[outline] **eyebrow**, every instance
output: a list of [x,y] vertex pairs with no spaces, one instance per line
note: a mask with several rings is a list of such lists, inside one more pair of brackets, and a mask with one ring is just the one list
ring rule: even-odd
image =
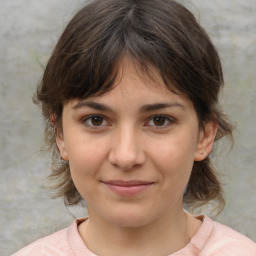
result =
[[74,106],[73,105],[73,109],[77,109],[85,107],[87,107],[97,110],[112,112],[114,111],[109,107],[103,104],[90,101],[81,101],[79,102]]
[[185,107],[185,106],[179,103],[173,102],[175,103],[163,103],[149,104],[142,106],[140,109],[141,112],[147,112],[154,111],[162,109],[177,107],[183,109],[184,111]]
[[[182,104],[174,102],[175,103],[163,103],[147,104],[143,106],[140,108],[140,112],[149,112],[163,109],[176,107],[180,108],[184,110],[186,108]],[[79,101],[74,107],[73,105],[73,109],[77,109],[87,107],[97,110],[105,111],[110,112],[114,112],[114,110],[106,105],[104,104],[91,101]]]

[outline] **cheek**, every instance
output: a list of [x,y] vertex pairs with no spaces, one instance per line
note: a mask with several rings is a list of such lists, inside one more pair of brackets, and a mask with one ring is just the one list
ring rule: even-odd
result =
[[106,158],[107,152],[106,143],[98,142],[94,140],[93,141],[89,139],[83,139],[85,140],[71,141],[74,146],[70,147],[68,151],[70,168],[72,177],[74,179],[74,183],[77,179],[82,181],[83,177],[89,178],[91,176],[95,176],[100,168],[100,167]]
[[190,136],[183,135],[185,136],[176,136],[160,143],[156,146],[151,148],[151,151],[154,156],[152,160],[155,167],[159,172],[162,177],[163,181],[166,185],[167,190],[169,185],[176,189],[182,191],[186,185],[190,176],[194,161],[195,145],[195,140]]
[[79,192],[81,196],[85,199],[85,201],[95,200],[95,194],[96,196],[95,189],[98,181],[99,171],[105,160],[106,153],[107,149],[100,143],[94,142],[93,144],[90,140],[86,140],[86,142],[77,142],[76,146],[71,148],[73,149],[69,151],[69,161],[71,176],[75,186]]
[[180,167],[187,164],[191,165],[191,162],[193,165],[193,161],[196,147],[196,142],[194,138],[189,136],[183,135],[185,136],[174,136],[170,138],[164,140],[160,143],[151,146],[151,151],[154,156],[155,154],[154,160],[164,165],[169,166],[180,166]]

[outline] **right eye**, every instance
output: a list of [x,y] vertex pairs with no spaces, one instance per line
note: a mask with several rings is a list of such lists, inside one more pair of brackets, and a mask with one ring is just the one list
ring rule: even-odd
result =
[[88,127],[93,129],[97,128],[96,129],[104,126],[108,126],[108,123],[103,116],[97,115],[91,115],[89,116],[85,118],[84,118],[82,122]]

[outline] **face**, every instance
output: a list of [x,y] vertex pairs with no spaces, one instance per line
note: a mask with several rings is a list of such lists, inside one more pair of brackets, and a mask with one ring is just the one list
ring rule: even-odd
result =
[[204,132],[199,130],[197,115],[192,103],[187,97],[170,92],[164,85],[160,78],[155,73],[157,84],[151,84],[149,80],[138,75],[131,63],[127,62],[122,67],[122,75],[113,89],[102,96],[88,98],[84,100],[71,100],[64,105],[63,112],[63,133],[57,137],[57,142],[62,158],[69,161],[72,178],[77,189],[81,195],[86,201],[90,218],[97,218],[112,224],[127,227],[146,225],[166,216],[182,211],[183,192],[189,179],[194,161],[201,161],[211,149],[212,141],[214,137],[214,126],[209,123]]

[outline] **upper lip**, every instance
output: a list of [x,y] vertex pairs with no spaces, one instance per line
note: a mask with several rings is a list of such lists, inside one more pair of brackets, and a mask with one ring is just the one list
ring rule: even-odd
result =
[[122,186],[126,187],[130,186],[147,185],[153,184],[155,182],[149,181],[133,180],[126,181],[120,180],[109,180],[107,181],[101,181],[104,183],[110,185],[118,186]]

